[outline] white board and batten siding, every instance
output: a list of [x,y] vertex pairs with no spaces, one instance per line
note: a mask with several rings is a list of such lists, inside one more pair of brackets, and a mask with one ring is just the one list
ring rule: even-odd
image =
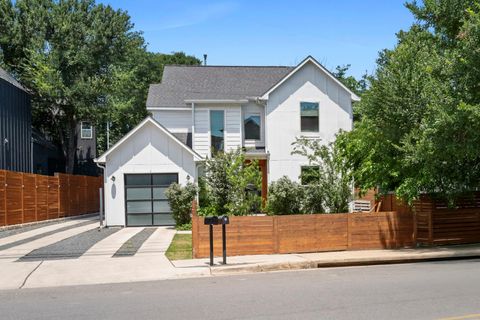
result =
[[211,106],[195,105],[194,120],[193,149],[203,157],[209,157],[210,155],[211,144],[210,129],[210,110],[224,110],[224,128],[225,150],[227,151],[235,149],[242,146],[242,123],[243,125],[241,106],[239,105]]
[[151,123],[147,123],[137,131],[109,155],[107,155],[105,195],[106,222],[107,226],[125,226],[125,213],[124,174],[177,173],[178,177],[179,183],[184,184],[188,181],[193,181],[195,176],[195,164],[193,155],[175,140],[160,130],[158,127]]
[[[267,150],[270,154],[269,163],[269,182],[277,180],[285,175],[295,181],[299,180],[302,165],[308,165],[307,160],[300,156],[290,154],[294,148],[290,145],[295,141],[296,137],[307,136],[313,139],[319,139],[326,144],[334,140],[340,129],[347,131],[351,130],[353,122],[351,99],[350,94],[331,79],[322,71],[311,63],[307,63],[269,95],[266,108],[267,123],[266,128],[266,142]],[[315,102],[319,104],[319,133],[307,133],[301,132],[300,123],[300,102]]]

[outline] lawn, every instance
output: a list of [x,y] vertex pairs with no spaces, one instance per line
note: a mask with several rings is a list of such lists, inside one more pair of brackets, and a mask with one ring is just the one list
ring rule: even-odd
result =
[[171,260],[175,260],[192,259],[192,234],[176,234],[173,239],[166,253],[167,258]]

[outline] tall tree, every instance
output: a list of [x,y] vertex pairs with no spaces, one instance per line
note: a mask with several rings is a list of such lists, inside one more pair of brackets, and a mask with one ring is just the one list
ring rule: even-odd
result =
[[132,31],[133,26],[127,13],[101,4],[95,4],[95,0],[18,0],[14,2],[7,0],[0,0],[0,47],[4,62],[15,75],[31,90],[33,97],[34,117],[36,124],[57,137],[60,141],[67,163],[66,172],[73,172],[76,144],[75,133],[78,120],[86,119],[96,120],[106,105],[106,98],[112,85],[113,75],[117,65],[122,65],[132,48],[144,48],[144,43],[140,34]]
[[149,84],[161,82],[162,75],[164,66],[169,64],[188,65],[197,65],[202,62],[198,59],[181,52],[175,52],[171,54],[152,53],[139,46],[129,47],[124,62],[114,67],[111,76],[111,89],[106,98],[106,106],[105,111],[102,116],[97,118],[97,147],[99,152],[105,151],[107,146],[106,139],[106,127],[107,123],[111,124],[110,131],[109,141],[111,145],[117,141],[127,133],[147,116],[147,111],[145,107]]
[[452,199],[458,194],[480,187],[480,86],[480,55],[478,48],[480,37],[480,1],[456,0],[424,0],[421,4],[414,2],[406,4],[418,21],[408,30],[397,33],[398,42],[394,50],[383,50],[377,62],[377,70],[371,81],[370,89],[362,97],[362,101],[356,106],[361,118],[352,132],[341,135],[338,140],[344,155],[354,167],[354,177],[357,184],[364,189],[379,187],[384,191],[396,191],[399,196],[410,201],[416,198],[422,192],[428,192]]

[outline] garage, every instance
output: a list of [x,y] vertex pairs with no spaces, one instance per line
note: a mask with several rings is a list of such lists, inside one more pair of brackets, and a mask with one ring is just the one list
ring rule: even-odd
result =
[[171,214],[171,210],[164,191],[169,187],[171,183],[178,183],[178,173],[159,173],[157,174],[125,174],[126,222],[126,226],[151,226],[174,225],[175,222]]
[[162,226],[175,224],[165,193],[166,189],[174,182],[184,185],[188,183],[195,183],[197,161],[203,160],[200,156],[150,116],[142,122],[102,155],[94,161],[104,169],[104,183],[105,221],[107,226],[124,226],[128,227],[145,226]]

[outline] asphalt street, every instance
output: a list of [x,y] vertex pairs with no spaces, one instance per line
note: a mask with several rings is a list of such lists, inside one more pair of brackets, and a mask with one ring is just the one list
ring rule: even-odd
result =
[[321,269],[298,271],[263,273],[244,275],[104,285],[0,291],[0,314],[2,319],[236,319],[472,319],[480,319],[480,260],[469,260],[378,266]]

